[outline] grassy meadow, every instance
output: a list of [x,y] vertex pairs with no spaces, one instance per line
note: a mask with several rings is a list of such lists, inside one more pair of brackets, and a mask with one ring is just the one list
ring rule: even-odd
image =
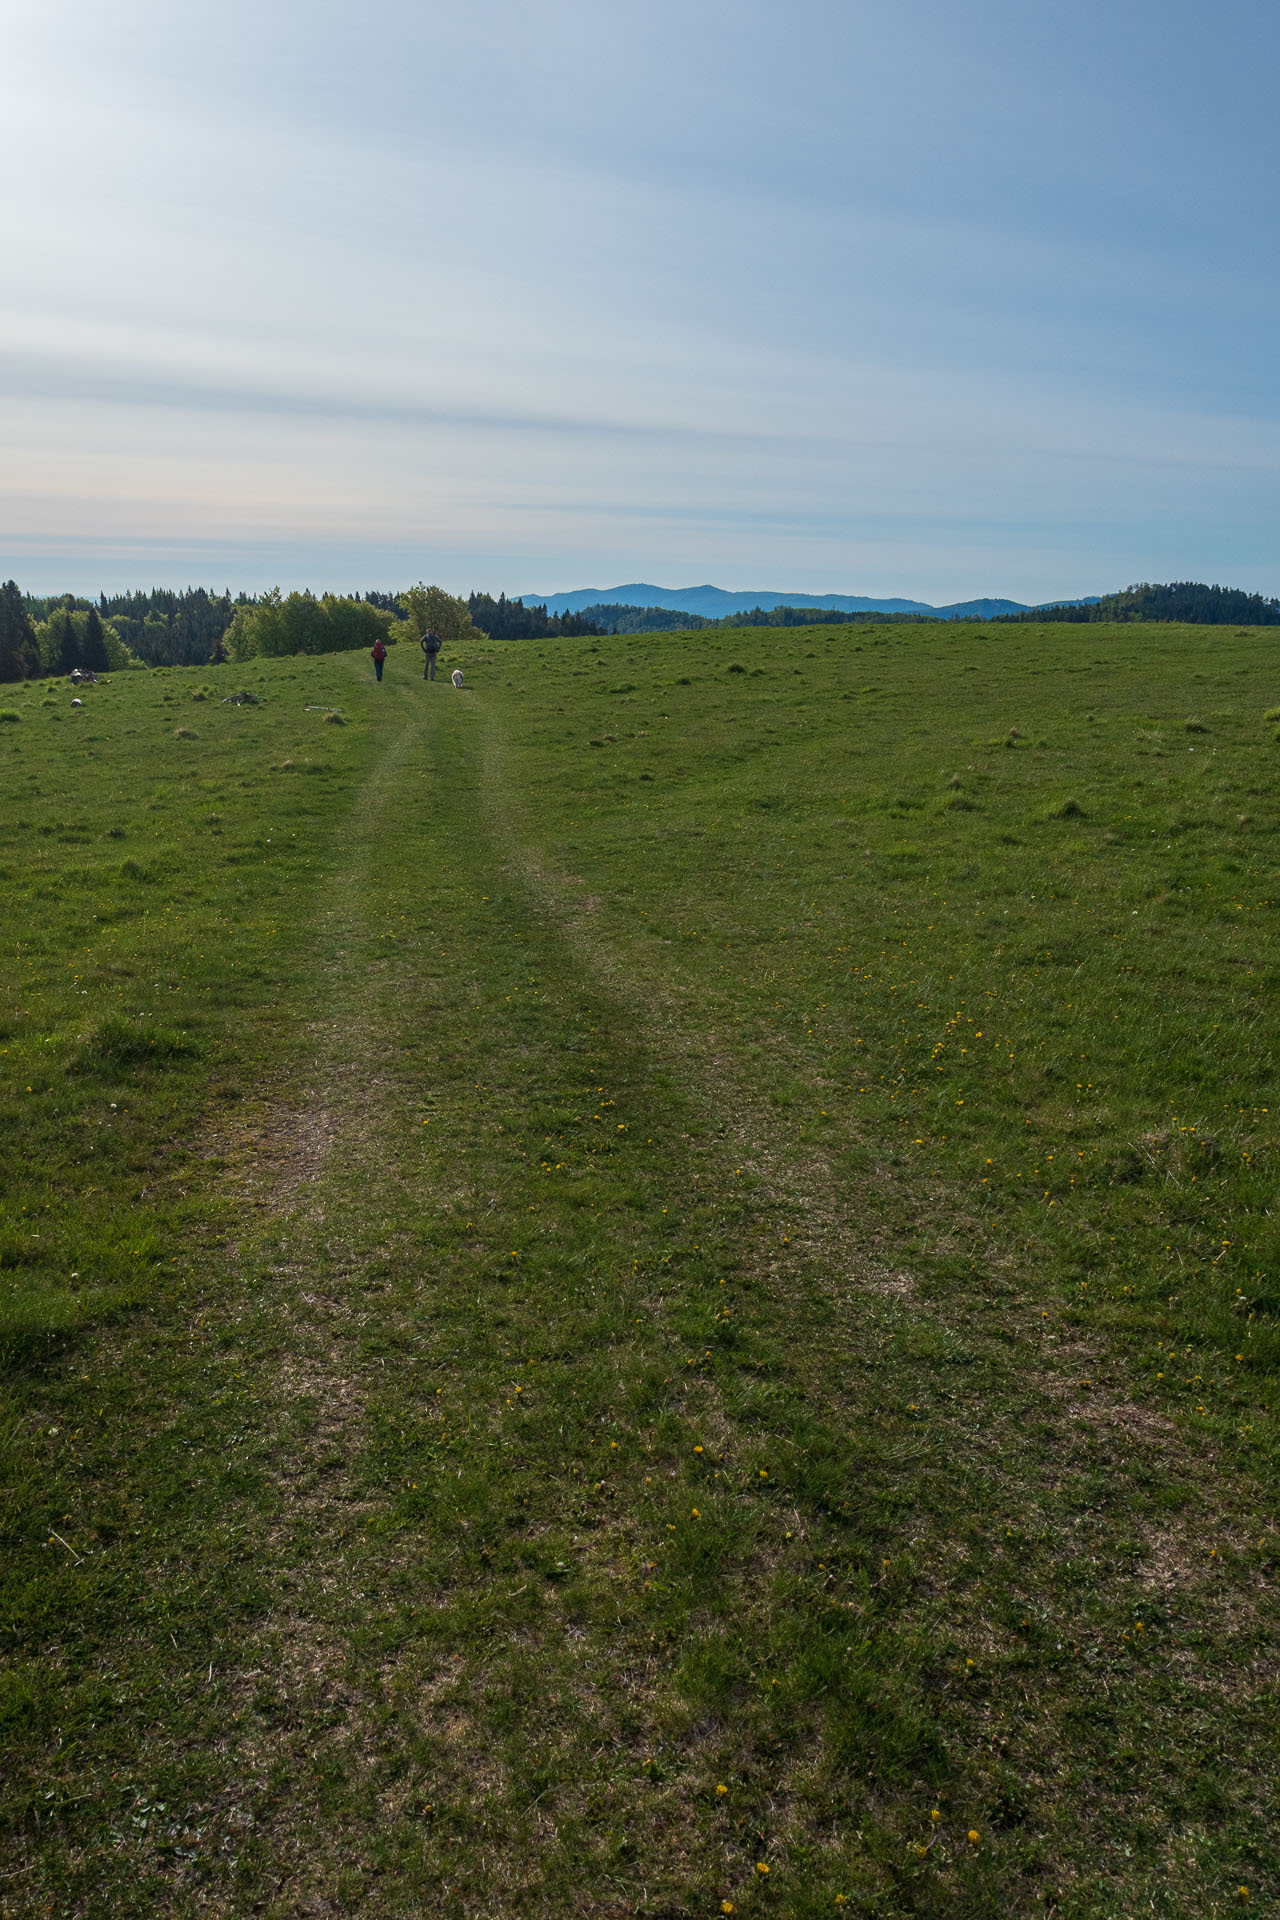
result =
[[0,1386],[4,1402],[0,1912],[7,1916],[554,1916],[1195,1917],[1278,1910],[1276,1493],[1280,1256],[1275,1207],[1280,658],[1274,629],[934,624],[488,643],[465,659],[461,694],[394,649],[379,687],[363,654],[114,675],[73,711],[65,682],[1,689]]

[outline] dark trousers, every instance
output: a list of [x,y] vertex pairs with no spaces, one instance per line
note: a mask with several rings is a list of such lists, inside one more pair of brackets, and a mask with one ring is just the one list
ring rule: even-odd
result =
[[381,682],[383,674],[383,669],[384,661],[376,658],[374,662],[377,682]]

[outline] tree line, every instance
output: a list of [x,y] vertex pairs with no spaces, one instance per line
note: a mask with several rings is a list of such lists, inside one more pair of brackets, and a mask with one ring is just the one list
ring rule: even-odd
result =
[[[661,609],[600,603],[577,612],[551,616],[544,606],[473,591],[466,600],[424,583],[397,594],[376,590],[346,596],[274,589],[258,596],[211,593],[202,588],[100,595],[97,602],[69,594],[44,598],[24,595],[12,579],[0,587],[0,683],[67,673],[77,668],[95,672],[147,666],[196,665],[249,658],[371,648],[380,636],[389,646],[402,638],[415,643],[429,625],[454,644],[471,636],[507,640],[746,627],[780,628],[840,624],[918,624],[932,616],[790,607],[759,608],[718,619]],[[1280,600],[1234,589],[1185,581],[1166,585],[1140,584],[1090,603],[1034,609],[998,617],[1005,622],[1180,622],[1203,625],[1267,626],[1280,624]]]
[[348,596],[273,589],[260,595],[213,593],[201,588],[100,595],[96,602],[69,594],[44,598],[24,595],[11,580],[0,598],[0,682],[69,672],[76,667],[94,671],[141,666],[200,665],[253,658],[371,648],[380,636],[388,646],[403,638],[416,642],[430,625],[449,643],[482,633],[493,639],[544,638],[598,634],[608,630],[581,615],[550,616],[545,607],[473,591],[467,600],[422,584],[397,594],[374,589]]
[[97,602],[70,594],[48,597],[24,595],[12,579],[0,588],[0,683],[67,674],[76,669],[100,673],[134,668],[212,664],[263,657],[371,648],[380,637],[389,645],[401,638],[417,641],[430,625],[448,642],[479,635],[464,600],[423,584],[397,595],[376,591],[348,596],[273,589],[258,596],[211,593],[201,587],[99,596]]
[[237,605],[246,604],[246,595],[233,603],[229,591],[218,597],[201,588],[189,588],[183,592],[162,589],[100,597],[97,604],[100,617],[111,624],[124,644],[137,659],[149,665],[201,665],[224,657],[219,647],[233,620]]
[[493,639],[544,638],[596,635],[611,630],[590,617],[594,609],[585,614],[549,615],[546,606],[536,604],[526,607],[522,599],[509,600],[502,593],[496,601],[487,593],[471,592],[467,603],[471,618],[476,627]]
[[1141,583],[1089,603],[1033,609],[1000,617],[1003,621],[1080,623],[1145,621],[1209,625],[1227,624],[1251,627],[1280,624],[1280,600],[1253,593],[1194,582],[1180,582],[1161,585]]
[[79,670],[100,673],[136,664],[116,632],[92,603],[76,601],[71,595],[49,603],[35,603],[35,610],[12,579],[0,586],[0,682],[10,682]]
[[619,634],[674,631],[694,631],[751,627],[781,628],[849,624],[917,623],[937,617],[925,614],[815,608],[784,605],[766,609],[760,607],[716,618],[656,607],[639,608],[620,603],[596,603],[582,609],[580,618],[595,623],[593,630]]
[[[1280,601],[1240,590],[1188,582],[1165,585],[1140,584],[1094,601],[1028,609],[1007,615],[965,616],[948,624],[1004,622],[1176,622],[1195,625],[1269,626],[1280,623]],[[930,613],[827,609],[782,605],[769,609],[756,608],[717,619],[658,608],[637,608],[621,604],[601,603],[584,607],[580,616],[608,634],[739,628],[784,628],[837,625],[927,624],[938,617]]]
[[0,589],[0,682],[68,673],[77,668],[98,673],[141,666],[202,664],[227,657],[223,640],[236,612],[229,593],[220,597],[199,589],[101,596],[95,601],[69,594],[47,597],[24,595],[12,579]]

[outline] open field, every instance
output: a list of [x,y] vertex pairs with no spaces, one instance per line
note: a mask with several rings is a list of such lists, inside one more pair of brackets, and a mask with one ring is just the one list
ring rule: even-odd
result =
[[780,630],[489,645],[461,663],[475,687],[459,695],[394,650],[379,688],[363,655],[114,676],[72,714],[65,685],[0,690],[1,1023],[0,1336],[5,1432],[0,1910],[6,1915],[878,1916],[1204,1916],[1276,1909],[1278,1260],[1275,1077],[1280,660],[1275,630],[957,626]]

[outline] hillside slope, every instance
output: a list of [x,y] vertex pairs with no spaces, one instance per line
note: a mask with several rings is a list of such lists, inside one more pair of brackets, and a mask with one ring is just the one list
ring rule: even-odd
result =
[[858,1912],[884,1920],[1216,1915],[1280,1901],[1273,1835],[1277,1309],[1274,1285],[1275,753],[1270,635],[1057,627],[942,626],[732,632],[473,648],[461,694],[394,648],[381,686],[354,654],[115,677],[72,712],[64,686],[18,690],[0,736],[0,848],[9,892],[0,1053],[6,1763],[0,1795],[5,1903],[16,1914],[490,1916]]

